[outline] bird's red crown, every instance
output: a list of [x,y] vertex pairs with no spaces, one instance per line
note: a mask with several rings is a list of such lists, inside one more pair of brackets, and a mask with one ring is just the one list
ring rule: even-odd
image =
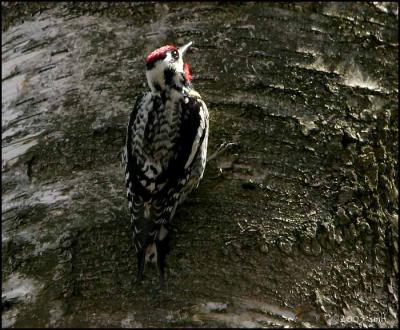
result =
[[146,63],[151,63],[165,57],[166,52],[173,50],[177,50],[176,46],[172,45],[166,45],[155,50],[149,54],[146,58]]

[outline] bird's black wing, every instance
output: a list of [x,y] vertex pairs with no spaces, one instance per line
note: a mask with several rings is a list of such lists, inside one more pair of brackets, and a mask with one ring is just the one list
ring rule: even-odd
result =
[[166,186],[159,192],[162,193],[171,190],[179,190],[182,180],[184,181],[190,172],[193,162],[201,150],[199,150],[205,137],[207,121],[202,107],[206,105],[195,97],[188,97],[188,102],[186,103],[182,102],[181,124],[179,138],[175,146],[175,150],[166,170],[156,179],[167,182]]
[[156,189],[151,193],[142,183],[147,183],[148,179],[143,172],[137,157],[141,157],[133,152],[132,147],[133,136],[132,129],[139,109],[146,94],[138,95],[136,103],[129,120],[125,152],[126,158],[126,181],[128,192],[128,198],[132,205],[131,210],[135,215],[136,221],[140,221],[140,207],[135,208],[135,202],[141,200],[145,202],[151,199],[154,201],[152,205],[157,218],[163,218],[163,222],[167,222],[173,206],[179,198],[180,193],[186,182],[190,174],[193,163],[201,151],[200,149],[206,134],[207,119],[205,118],[204,103],[198,98],[189,96],[186,103],[182,101],[181,106],[181,117],[178,138],[174,145],[173,155],[169,161],[167,166],[157,177],[153,178]]
[[[150,192],[145,188],[141,182],[144,176],[138,164],[137,158],[132,149],[133,144],[132,144],[134,136],[132,130],[136,118],[138,113],[139,108],[143,102],[146,93],[140,93],[136,98],[136,102],[134,107],[130,115],[129,121],[127,129],[126,142],[125,156],[126,174],[126,183],[128,191],[134,192],[135,194],[140,196],[144,201],[149,200],[151,196]],[[129,184],[134,187],[134,191],[129,189]]]

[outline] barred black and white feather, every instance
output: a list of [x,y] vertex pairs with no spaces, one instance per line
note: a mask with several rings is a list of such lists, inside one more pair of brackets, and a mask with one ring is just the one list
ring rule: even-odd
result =
[[128,202],[131,214],[131,223],[133,239],[138,258],[138,278],[142,277],[146,261],[157,262],[159,268],[161,285],[163,281],[165,257],[169,250],[168,243],[171,222],[177,207],[199,183],[203,175],[206,161],[209,122],[207,107],[191,84],[188,69],[184,67],[182,57],[189,45],[178,49],[173,46],[165,46],[153,52],[147,59],[147,77],[151,91],[138,95],[134,108],[129,119],[124,156],[126,169],[125,174]]

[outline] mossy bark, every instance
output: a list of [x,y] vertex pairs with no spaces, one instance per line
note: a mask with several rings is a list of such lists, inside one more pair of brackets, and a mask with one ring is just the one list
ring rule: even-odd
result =
[[[34,326],[271,326],[344,325],[389,326],[397,324],[398,288],[395,278],[398,274],[397,164],[398,150],[398,7],[396,3],[107,3],[2,3],[2,89],[3,141],[2,152],[3,308],[3,326]],[[224,141],[236,143],[216,159],[209,162],[201,186],[177,212],[171,253],[168,259],[167,287],[161,294],[152,291],[158,282],[155,269],[147,269],[148,278],[142,286],[134,285],[136,265],[128,230],[129,218],[120,153],[123,148],[126,124],[137,92],[146,89],[143,59],[148,52],[167,43],[181,44],[193,40],[193,50],[187,54],[196,90],[202,95],[210,111],[210,154]]]

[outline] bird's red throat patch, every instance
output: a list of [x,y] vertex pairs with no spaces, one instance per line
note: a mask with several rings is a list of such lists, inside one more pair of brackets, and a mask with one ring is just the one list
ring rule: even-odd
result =
[[184,71],[186,80],[190,81],[192,80],[192,76],[190,70],[189,64],[185,63],[184,66]]

